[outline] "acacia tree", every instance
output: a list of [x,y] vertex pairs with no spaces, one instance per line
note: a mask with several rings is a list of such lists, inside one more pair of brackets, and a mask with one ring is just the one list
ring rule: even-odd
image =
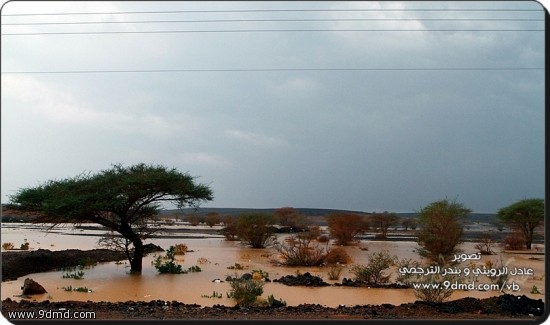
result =
[[357,214],[351,213],[339,213],[338,212],[327,215],[327,223],[331,237],[335,239],[338,245],[347,245],[354,240],[357,235],[363,232],[368,229],[368,224],[366,220],[363,216]]
[[394,213],[390,213],[386,211],[382,213],[376,213],[369,217],[369,221],[370,225],[378,231],[380,232],[380,238],[384,240],[387,238],[388,229],[392,226],[397,225],[399,221],[398,216]]
[[306,217],[298,212],[299,211],[292,207],[282,207],[275,210],[274,213],[275,218],[279,225],[282,226],[290,227],[297,231],[304,231],[308,225],[308,221]]
[[533,236],[535,228],[542,224],[544,220],[544,199],[524,199],[500,209],[497,214],[498,217],[502,222],[520,230],[524,239],[526,248],[531,250],[531,245],[533,240]]
[[410,228],[413,230],[415,230],[417,225],[417,222],[415,218],[404,218],[401,223],[405,230],[406,231]]
[[51,180],[35,187],[22,189],[10,198],[10,206],[18,210],[40,212],[40,217],[35,221],[53,223],[52,227],[60,223],[69,222],[77,223],[90,222],[102,225],[115,232],[119,233],[133,245],[133,253],[129,260],[132,273],[141,273],[144,252],[142,239],[150,230],[144,226],[158,214],[161,202],[175,203],[178,208],[189,207],[197,208],[202,201],[212,200],[212,191],[207,185],[195,184],[193,176],[162,166],[147,165],[142,163],[127,168],[119,164],[113,165],[112,168],[93,174],[81,174],[75,177],[61,180]]
[[237,237],[243,242],[249,245],[253,248],[264,248],[273,238],[274,229],[273,227],[275,219],[273,215],[265,213],[260,213],[253,212],[249,213],[243,213],[238,216],[235,223]]
[[463,228],[461,221],[471,212],[462,204],[454,201],[450,202],[446,199],[431,203],[421,209],[418,215],[418,222],[421,228],[417,233],[418,244],[421,246],[418,250],[419,255],[426,257],[435,262],[441,265],[447,264],[451,256],[459,252],[457,246],[463,242]]

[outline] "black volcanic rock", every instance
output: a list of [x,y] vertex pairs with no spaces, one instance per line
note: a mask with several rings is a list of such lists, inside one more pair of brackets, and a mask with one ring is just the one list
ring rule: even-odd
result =
[[284,276],[278,279],[273,280],[273,282],[279,282],[289,286],[307,286],[311,287],[330,286],[330,284],[325,282],[318,276],[314,276],[307,272],[306,273],[294,276],[295,275],[290,275]]

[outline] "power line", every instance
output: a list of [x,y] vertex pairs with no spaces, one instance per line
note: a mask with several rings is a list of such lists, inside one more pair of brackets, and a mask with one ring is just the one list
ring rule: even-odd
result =
[[296,72],[319,71],[323,72],[342,71],[428,71],[507,71],[530,70],[544,70],[544,68],[536,67],[461,67],[439,68],[434,68],[270,68],[248,69],[163,69],[141,70],[78,70],[56,71],[6,71],[1,74],[82,74],[105,73],[172,73],[191,72],[189,73],[202,72]]
[[68,15],[98,15],[121,14],[156,14],[179,13],[233,13],[256,12],[392,12],[401,11],[406,12],[423,11],[446,12],[450,12],[454,11],[461,12],[544,12],[539,9],[508,9],[504,8],[482,9],[430,9],[426,8],[414,9],[383,9],[377,8],[379,9],[250,9],[228,10],[185,10],[163,11],[130,11],[108,12],[83,12],[61,13],[38,13],[16,14],[5,14],[2,16],[35,16]]
[[45,32],[23,33],[1,33],[2,36],[18,36],[39,35],[79,35],[102,34],[150,34],[173,33],[251,33],[274,32],[543,32],[545,29],[258,29],[250,30],[242,29],[240,30],[177,30],[155,31],[112,31],[90,32]]
[[225,19],[203,20],[164,20],[142,21],[100,21],[78,22],[46,22],[24,23],[2,23],[3,26],[42,25],[67,25],[90,24],[130,24],[153,23],[208,23],[212,22],[216,23],[223,22],[328,22],[351,21],[544,21],[544,19],[527,19],[505,18],[351,18],[347,19],[343,18],[344,19]]

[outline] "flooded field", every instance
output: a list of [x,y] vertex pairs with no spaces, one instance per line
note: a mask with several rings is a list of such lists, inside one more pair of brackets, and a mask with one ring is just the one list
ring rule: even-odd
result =
[[[225,278],[229,275],[235,275],[235,271],[227,268],[239,263],[246,268],[236,272],[240,274],[260,269],[268,273],[271,280],[287,275],[309,272],[322,278],[329,283],[341,283],[342,277],[353,278],[350,267],[355,264],[366,265],[369,253],[386,250],[400,258],[420,259],[416,252],[418,247],[415,242],[399,241],[361,241],[359,245],[344,247],[354,261],[345,267],[338,281],[328,279],[328,267],[285,267],[272,262],[278,256],[274,248],[254,249],[245,247],[239,242],[226,241],[221,235],[201,233],[199,227],[192,227],[193,232],[177,238],[160,238],[145,241],[166,249],[171,245],[183,243],[192,251],[183,256],[177,256],[184,269],[197,265],[201,268],[201,272],[182,274],[159,274],[152,264],[155,254],[150,254],[144,258],[142,275],[130,275],[127,261],[103,263],[83,270],[84,278],[79,280],[62,278],[64,272],[60,270],[27,275],[15,280],[1,283],[1,298],[19,300],[24,279],[28,277],[43,285],[49,293],[33,296],[33,300],[63,301],[67,300],[96,301],[127,301],[174,300],[208,306],[219,304],[230,306],[236,304],[225,295],[231,289]],[[271,295],[286,301],[289,306],[307,303],[335,307],[339,305],[378,304],[398,304],[416,301],[413,289],[388,289],[341,287],[335,286],[313,288],[309,287],[293,287],[274,282],[267,282],[264,287],[263,299]],[[104,232],[99,230],[60,228],[47,232],[40,226],[5,222],[2,226],[2,242],[13,242],[17,248],[26,240],[32,249],[62,250],[72,248],[85,250],[97,248],[97,241]],[[518,276],[508,279],[520,285],[520,291],[503,290],[508,293],[523,294],[531,298],[544,300],[544,255],[503,253],[497,248],[499,255],[485,256],[476,263],[483,263],[488,259],[497,262],[500,256],[506,265],[533,268],[533,276]],[[484,298],[501,294],[497,291],[456,290],[450,299],[466,297]],[[75,287],[86,287],[93,292],[69,292],[62,289],[69,286]],[[475,253],[474,243],[465,243],[462,247],[466,253]],[[222,293],[222,298],[207,298],[214,293]],[[542,294],[530,293],[534,285]],[[398,273],[395,267],[391,271],[393,280]],[[214,279],[222,279],[222,283],[213,282]]]

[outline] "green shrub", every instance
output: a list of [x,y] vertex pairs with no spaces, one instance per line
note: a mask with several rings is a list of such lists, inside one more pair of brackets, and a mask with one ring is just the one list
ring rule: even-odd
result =
[[[403,258],[402,260],[398,261],[397,262],[397,269],[405,268],[409,269],[413,267],[417,268],[421,266],[421,263],[417,261],[416,260]],[[414,279],[414,274],[409,272],[405,273],[399,273],[398,271],[398,276],[396,280],[396,281],[408,286],[410,286],[415,278]]]
[[[175,246],[170,246],[166,252],[165,259],[161,256],[156,257],[153,264],[156,269],[161,273],[180,274],[185,272],[180,265],[175,262]],[[164,263],[163,260],[167,260]]]
[[80,259],[78,264],[78,268],[82,270],[85,269],[89,269],[94,267],[97,266],[98,263],[96,259],[88,257],[87,257]]
[[192,272],[201,272],[202,270],[199,266],[195,265],[196,266],[192,266],[187,269],[188,270],[183,272],[183,273]]
[[251,274],[252,272],[253,279],[258,280],[268,281],[269,279],[269,273],[260,269],[257,270],[252,270]]
[[70,285],[67,287],[63,287],[64,291],[73,291],[84,292],[89,293],[87,292],[92,292],[92,290],[87,288],[88,287],[80,287],[74,288]]
[[258,296],[259,296],[263,293],[263,289],[264,283],[253,279],[247,280],[235,277],[231,279],[230,283],[231,289],[229,293],[228,292],[228,297],[234,299],[238,305],[251,305],[255,303]]
[[267,301],[269,306],[274,307],[286,306],[287,305],[286,301],[285,301],[281,299],[277,299],[271,294],[270,296],[269,294]]
[[[438,274],[430,274],[426,276],[415,276],[416,282],[426,284],[414,289],[414,293],[416,298],[426,302],[434,302],[438,303],[443,302],[449,298],[452,294],[454,290],[449,288],[444,287],[443,282],[447,280],[453,282],[457,280],[457,277],[452,277],[448,276],[444,277]],[[428,284],[441,284],[438,286],[433,286]]]
[[62,275],[62,278],[82,279],[84,278],[85,273],[82,271],[77,271],[73,273],[70,273],[68,272]]
[[201,295],[201,297],[206,298],[222,298],[223,296],[222,294],[215,291],[213,291],[212,295]]
[[253,248],[265,248],[274,238],[274,229],[273,227],[275,219],[273,215],[262,213],[242,213],[236,219],[236,233],[238,238],[244,243],[251,246]]
[[373,253],[368,256],[368,265],[366,266],[356,265],[352,267],[351,272],[356,276],[356,280],[370,284],[377,284],[386,283],[389,281],[390,275],[385,273],[384,271],[394,265],[397,258],[396,256],[391,256],[388,251],[382,251]]

